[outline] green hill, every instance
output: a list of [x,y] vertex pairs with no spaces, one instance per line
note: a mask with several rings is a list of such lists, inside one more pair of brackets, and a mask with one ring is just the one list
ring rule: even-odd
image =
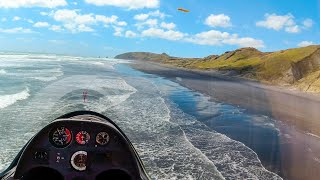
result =
[[258,80],[267,83],[282,85],[288,85],[293,86],[305,91],[314,92],[320,92],[320,82],[319,78],[320,74],[320,45],[315,45],[311,46],[272,52],[261,52],[253,48],[243,48],[227,52],[219,56],[217,55],[213,55],[203,58],[182,58],[172,57],[166,54],[142,53],[126,53],[115,57],[121,59],[144,60],[158,62],[174,66],[191,69],[206,70],[210,70],[231,71],[242,77]]

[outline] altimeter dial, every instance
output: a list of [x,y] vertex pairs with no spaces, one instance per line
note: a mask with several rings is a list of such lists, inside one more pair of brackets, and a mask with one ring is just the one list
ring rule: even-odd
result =
[[105,145],[109,142],[110,138],[108,133],[104,132],[101,132],[97,134],[96,138],[96,142],[100,145]]
[[52,144],[54,146],[58,148],[63,148],[69,145],[72,139],[72,135],[70,130],[64,127],[59,127],[57,128],[52,130],[50,134],[50,141]]

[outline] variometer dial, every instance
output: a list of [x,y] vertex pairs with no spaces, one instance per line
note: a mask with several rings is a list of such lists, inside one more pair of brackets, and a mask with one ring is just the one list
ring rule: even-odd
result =
[[72,137],[71,131],[68,129],[64,127],[58,127],[60,128],[53,129],[50,134],[50,141],[54,146],[59,148],[63,148],[69,145],[71,141]]
[[90,139],[90,137],[89,133],[88,133],[85,131],[81,131],[77,133],[76,138],[77,143],[83,145],[88,143]]
[[109,142],[110,138],[108,134],[109,133],[103,132],[101,132],[97,134],[96,138],[96,142],[100,145],[105,145]]
[[75,152],[72,156],[70,162],[71,160],[71,164],[73,168],[79,171],[83,171],[86,170],[87,164],[87,152],[85,151],[79,151]]

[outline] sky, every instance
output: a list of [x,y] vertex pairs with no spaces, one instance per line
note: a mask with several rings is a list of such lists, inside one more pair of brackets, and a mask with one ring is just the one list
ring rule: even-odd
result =
[[[214,54],[221,54],[225,52],[244,47],[253,47],[265,52],[306,46],[320,43],[320,30],[319,26],[320,10],[320,0],[210,0],[69,0],[0,0],[0,51],[49,53],[82,56],[93,56],[112,57],[118,54],[135,51],[162,53],[166,53],[173,56],[186,57],[203,57]],[[191,10],[187,13],[176,10],[179,8]]]

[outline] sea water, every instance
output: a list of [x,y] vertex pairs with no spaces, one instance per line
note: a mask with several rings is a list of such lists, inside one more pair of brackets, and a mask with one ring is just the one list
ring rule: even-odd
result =
[[[176,83],[156,76],[147,74],[131,69],[128,65],[129,61],[106,59],[34,54],[19,54],[1,53],[0,59],[0,169],[7,167],[24,144],[38,131],[55,118],[69,112],[79,110],[89,110],[96,111],[105,115],[117,123],[124,131],[135,146],[145,165],[148,173],[152,179],[281,179],[278,175],[265,169],[255,151],[260,151],[247,140],[248,125],[251,129],[267,129],[266,132],[277,131],[269,118],[262,116],[246,114],[241,108],[210,101],[207,97],[183,87]],[[82,93],[85,89],[89,91],[88,102],[83,102]],[[230,130],[233,126],[236,130]],[[239,133],[236,129],[242,129]]]

